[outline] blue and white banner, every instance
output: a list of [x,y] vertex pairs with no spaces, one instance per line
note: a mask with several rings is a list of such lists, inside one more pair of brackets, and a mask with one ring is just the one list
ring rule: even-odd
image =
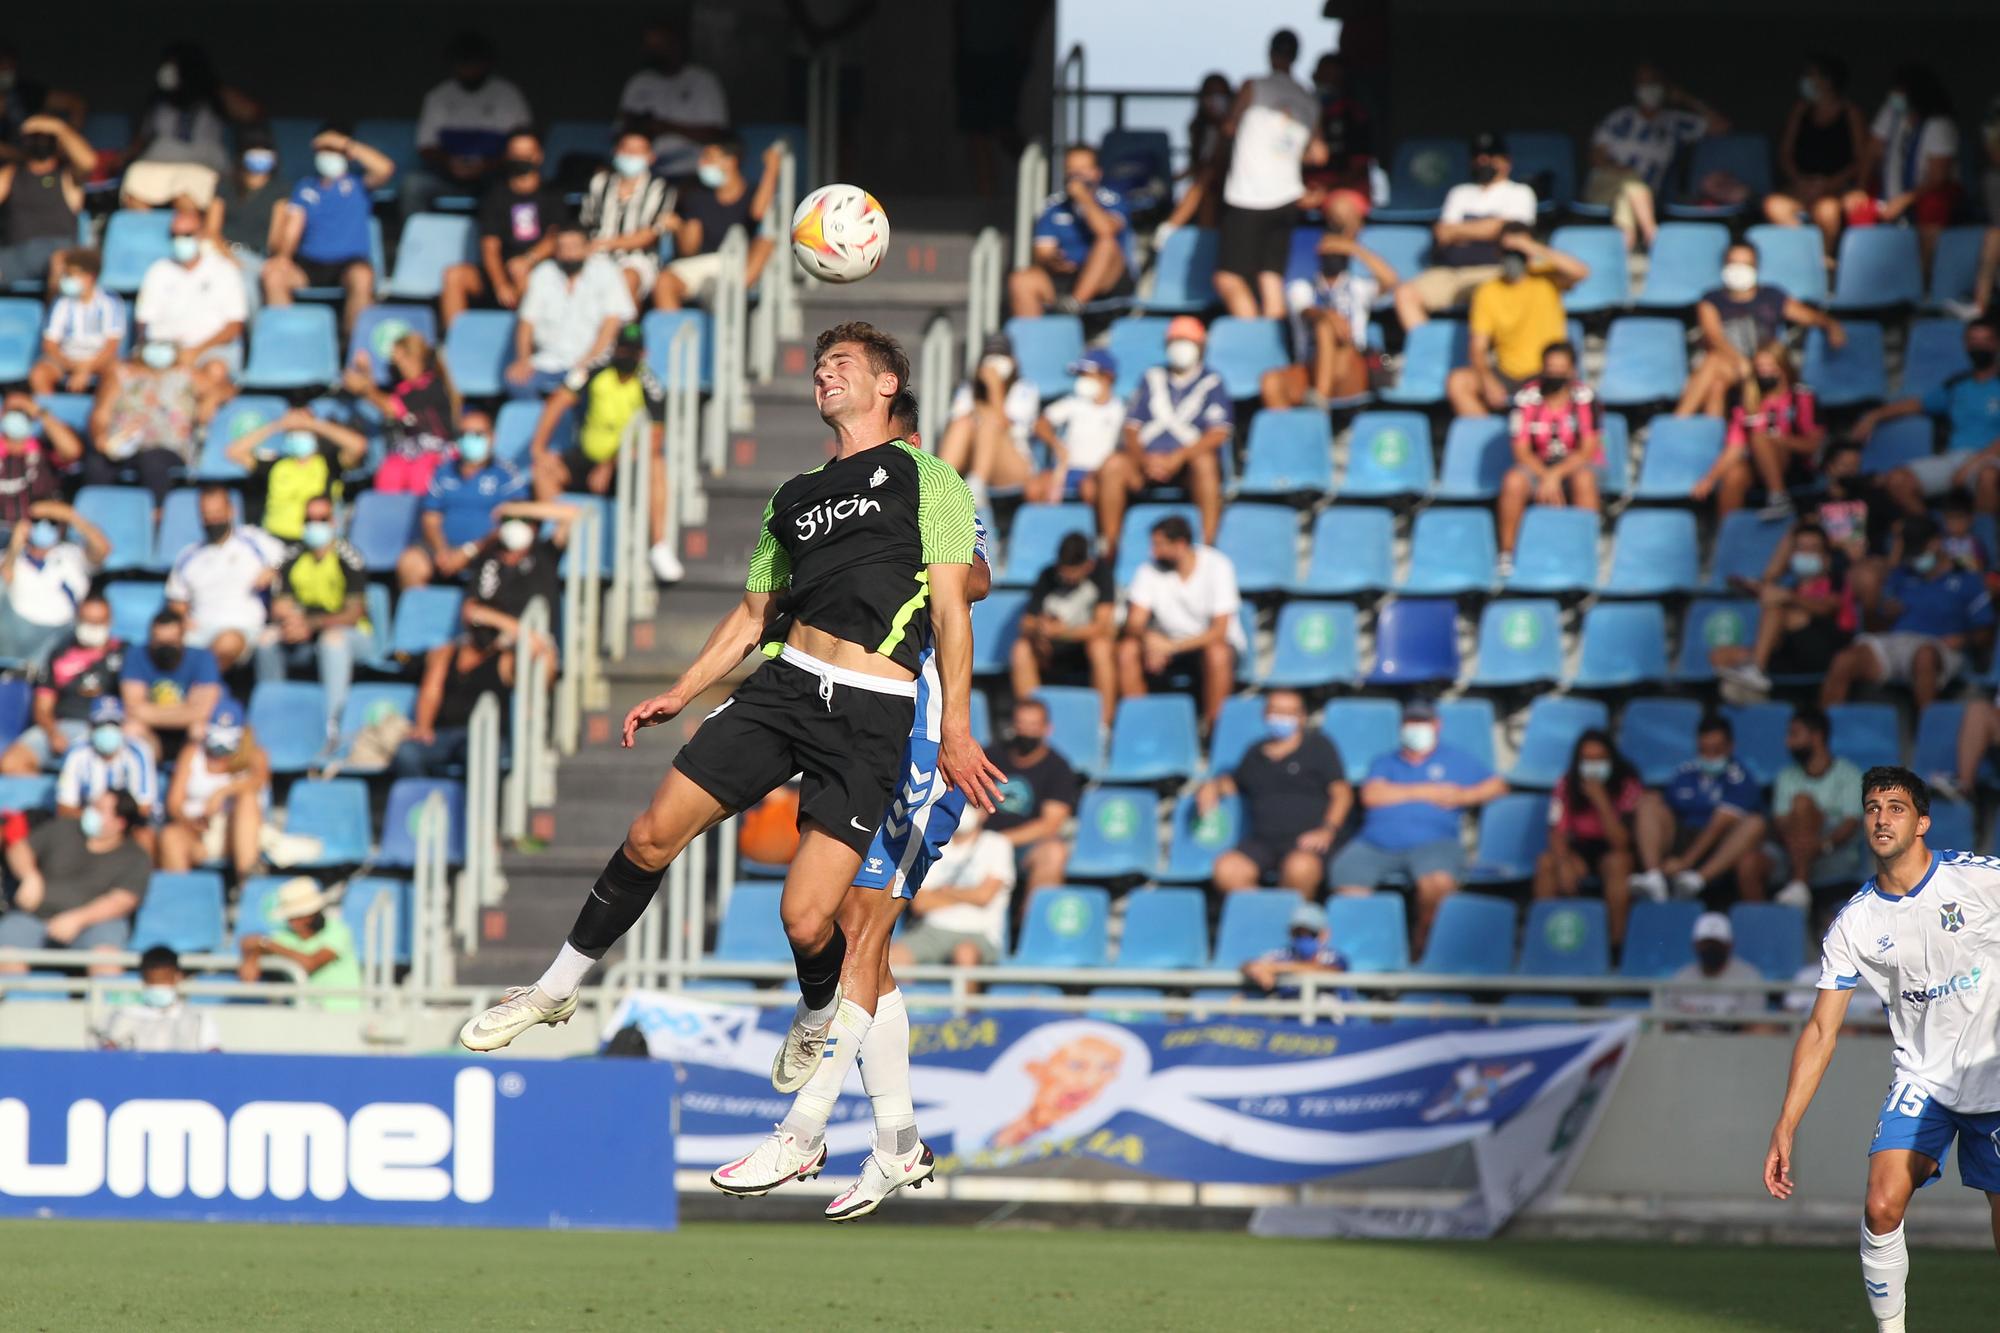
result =
[[492,1061],[416,1058],[150,1054],[0,1050],[0,1216],[418,1224],[556,1228],[668,1229],[675,1225],[670,1068],[646,1060]]

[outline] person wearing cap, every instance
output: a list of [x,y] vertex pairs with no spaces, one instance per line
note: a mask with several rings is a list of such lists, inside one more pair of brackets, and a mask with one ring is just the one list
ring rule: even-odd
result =
[[1165,365],[1146,368],[1128,404],[1122,448],[1099,469],[1097,505],[1100,537],[1109,555],[1115,555],[1126,509],[1132,501],[1165,486],[1186,490],[1201,513],[1203,542],[1213,545],[1223,509],[1220,451],[1230,443],[1234,429],[1234,405],[1220,374],[1203,364],[1207,330],[1195,316],[1175,316],[1167,328]]
[[402,589],[426,585],[435,579],[456,580],[479,552],[484,538],[492,531],[496,507],[529,496],[532,483],[529,473],[493,456],[493,418],[485,411],[469,410],[463,414],[460,431],[451,460],[435,468],[420,508],[418,543],[405,550],[397,564],[397,580]]
[[1259,385],[1264,406],[1282,409],[1305,405],[1323,409],[1334,399],[1358,395],[1368,389],[1367,347],[1372,310],[1377,300],[1396,291],[1401,280],[1393,266],[1345,232],[1329,229],[1319,241],[1316,273],[1310,278],[1297,278],[1286,285],[1286,297],[1297,364],[1266,371]]
[[98,1049],[149,1052],[199,1053],[221,1050],[218,1029],[207,1007],[199,1008],[189,1005],[179,990],[185,978],[176,952],[165,945],[153,945],[141,955],[139,970],[141,984],[140,1003],[117,1005],[103,1026],[91,1034]]
[[40,661],[33,676],[34,692],[30,724],[0,755],[0,775],[31,776],[57,766],[70,749],[87,741],[90,733],[89,711],[99,696],[117,693],[126,645],[112,633],[109,603],[102,595],[86,595],[78,605],[75,624],[57,639]]
[[1053,307],[1061,313],[1075,313],[1091,301],[1129,290],[1131,283],[1125,248],[1130,228],[1129,207],[1120,192],[1105,185],[1097,152],[1090,144],[1071,144],[1064,153],[1062,185],[1043,202],[1034,224],[1031,263],[1010,273],[1008,283],[1011,314],[1018,318],[1037,318]]
[[298,542],[303,534],[307,502],[318,497],[341,498],[343,473],[361,466],[367,457],[368,439],[358,430],[314,415],[307,407],[295,407],[231,440],[225,451],[228,460],[252,474],[248,493],[257,504],[250,518],[266,532],[284,542]]
[[[649,480],[651,563],[659,582],[675,583],[685,575],[676,552],[664,539],[667,501],[667,480],[664,449],[665,389],[646,359],[644,331],[637,321],[623,325],[609,350],[572,371],[547,399],[529,444],[534,499],[549,502],[570,491],[610,496],[615,484],[618,454],[629,424],[643,412],[646,419],[645,445],[652,453]],[[559,429],[580,404],[583,410],[571,447],[559,450],[552,443]]]
[[1211,778],[1196,791],[1197,810],[1205,817],[1230,795],[1241,799],[1242,835],[1236,846],[1218,856],[1211,877],[1216,888],[1224,892],[1252,890],[1269,883],[1311,896],[1324,884],[1327,859],[1346,824],[1353,802],[1353,790],[1337,747],[1324,732],[1308,728],[1304,697],[1292,689],[1276,689],[1267,694],[1264,705],[1264,736],[1245,751],[1233,770]]
[[1611,222],[1624,234],[1628,248],[1651,248],[1657,229],[1657,194],[1662,188],[1677,152],[1707,135],[1728,133],[1729,124],[1721,115],[1688,93],[1667,83],[1658,67],[1642,62],[1635,72],[1632,103],[1614,110],[1598,125],[1592,137],[1589,158],[1591,168],[1579,194],[1582,202],[1611,209]]
[[89,744],[70,747],[57,776],[55,800],[58,815],[77,818],[89,803],[107,791],[129,792],[141,814],[150,818],[158,798],[158,772],[152,748],[125,733],[126,713],[119,697],[104,694],[91,706]]
[[1511,158],[1500,135],[1487,132],[1475,135],[1470,144],[1472,181],[1454,186],[1444,197],[1439,220],[1433,227],[1432,265],[1398,287],[1394,305],[1407,332],[1427,322],[1432,314],[1464,306],[1480,285],[1503,274],[1502,228],[1510,221],[1532,227],[1536,220],[1538,203],[1532,187],[1511,179]]
[[1103,725],[1111,726],[1118,697],[1114,648],[1117,637],[1117,596],[1110,564],[1097,554],[1088,535],[1074,530],[1061,538],[1054,561],[1040,572],[1030,589],[1010,658],[1010,677],[1014,699],[1031,699],[1045,682],[1060,684],[1088,683],[1100,696]]
[[1768,825],[1762,807],[1761,787],[1733,753],[1733,728],[1727,717],[1710,713],[1698,723],[1695,756],[1681,764],[1662,791],[1648,791],[1639,806],[1634,827],[1640,869],[1631,878],[1632,891],[1658,901],[1666,898],[1670,887],[1677,896],[1692,898],[1704,892],[1709,883],[1726,875],[1734,877],[1740,900],[1763,900],[1771,864],[1761,848]]
[[1288,28],[1274,31],[1268,46],[1268,71],[1244,80],[1221,127],[1231,144],[1223,191],[1214,287],[1232,317],[1280,319],[1284,313],[1283,284],[1299,202],[1305,193],[1303,166],[1326,161],[1326,145],[1321,136],[1318,99],[1290,72],[1299,52],[1298,35]]
[[957,386],[947,410],[947,426],[938,444],[938,457],[962,475],[982,502],[990,491],[1013,492],[1027,486],[1034,472],[1028,442],[1042,402],[1034,382],[1021,378],[1011,339],[1003,332],[987,335],[972,379]]
[[1447,379],[1447,396],[1457,416],[1483,416],[1508,410],[1522,390],[1543,373],[1543,356],[1549,348],[1566,344],[1567,321],[1562,292],[1588,277],[1589,267],[1578,259],[1535,241],[1530,225],[1509,219],[1499,228],[1499,272],[1473,289],[1468,324],[1468,365],[1452,369]]
[[637,308],[617,268],[607,257],[591,254],[583,230],[565,219],[552,227],[553,247],[548,258],[535,265],[524,284],[514,331],[514,357],[502,375],[504,391],[512,398],[541,398],[563,385],[568,374],[609,351],[620,328],[637,318]]
[[166,607],[179,611],[187,618],[186,641],[190,645],[213,653],[219,671],[227,672],[256,645],[268,619],[268,598],[282,544],[263,530],[237,521],[231,490],[219,484],[203,486],[198,502],[203,539],[176,554],[165,585]]
[[1233,564],[1226,554],[1207,545],[1197,545],[1185,516],[1174,512],[1156,522],[1150,531],[1151,559],[1140,567],[1130,583],[1127,620],[1116,650],[1120,698],[1132,698],[1178,688],[1182,679],[1193,678],[1204,733],[1212,731],[1236,678],[1236,664],[1250,647],[1240,620],[1241,596]]
[[1035,422],[1034,434],[1045,446],[1052,461],[1048,470],[1033,478],[1025,496],[1030,503],[1058,503],[1069,500],[1095,503],[1097,471],[1119,449],[1127,406],[1114,390],[1118,367],[1115,356],[1107,349],[1093,349],[1066,368],[1075,378],[1072,391],[1049,404]]
[[75,622],[78,605],[87,593],[93,576],[111,549],[101,530],[67,504],[58,500],[42,500],[28,507],[23,520],[14,524],[0,562],[0,585],[4,585],[4,599],[0,599],[0,657],[36,664]]
[[258,684],[285,680],[292,669],[312,669],[323,687],[329,730],[337,730],[354,673],[355,637],[366,630],[365,594],[368,580],[364,560],[357,549],[337,533],[332,499],[322,495],[307,501],[300,538],[287,546],[279,557],[270,620],[255,649]]
[[[0,918],[0,949],[70,948],[80,950],[120,951],[130,938],[131,919],[143,900],[152,870],[151,859],[130,835],[144,820],[129,791],[104,791],[87,803],[76,818],[48,818],[26,837],[8,844],[4,857],[15,882],[10,906]],[[88,965],[91,975],[119,975],[124,966],[113,960]],[[18,975],[29,971],[29,963],[0,961],[0,973]]]
[[299,876],[281,883],[267,909],[267,919],[275,928],[268,934],[248,933],[238,939],[242,959],[238,973],[242,982],[254,984],[262,979],[264,958],[285,958],[305,970],[307,987],[346,993],[316,1001],[327,1012],[359,1010],[361,975],[354,938],[347,922],[331,910],[334,901],[311,877]]
[[[1331,941],[1328,918],[1324,908],[1310,901],[1303,901],[1293,911],[1288,922],[1288,943],[1284,948],[1271,951],[1244,964],[1242,970],[1246,985],[1260,994],[1291,995],[1300,991],[1298,978],[1304,975],[1327,975],[1350,971],[1348,959],[1334,947]],[[1337,993],[1344,998],[1352,998],[1352,992],[1342,987]]]
[[1675,1013],[1714,1019],[1742,1018],[1766,1013],[1770,1002],[1765,994],[1749,990],[1698,989],[1705,984],[1756,983],[1765,980],[1760,970],[1733,954],[1733,928],[1730,918],[1722,912],[1706,911],[1697,918],[1692,933],[1692,946],[1695,958],[1670,974],[1668,981],[1688,984],[1688,988],[1663,991],[1663,1005]]
[[175,766],[166,797],[166,823],[159,834],[159,863],[162,871],[187,871],[210,862],[228,861],[240,881],[255,873],[260,859],[264,808],[270,797],[270,762],[247,725],[242,707],[232,699],[221,701],[204,729],[199,750],[185,748]]
[[1457,889],[1465,861],[1460,837],[1462,813],[1504,796],[1508,784],[1477,757],[1441,743],[1436,707],[1427,699],[1413,698],[1403,705],[1398,748],[1373,760],[1360,789],[1363,826],[1334,858],[1329,875],[1339,894],[1367,895],[1394,881],[1407,881],[1414,887],[1415,907],[1411,941],[1412,952],[1420,954],[1439,905]]

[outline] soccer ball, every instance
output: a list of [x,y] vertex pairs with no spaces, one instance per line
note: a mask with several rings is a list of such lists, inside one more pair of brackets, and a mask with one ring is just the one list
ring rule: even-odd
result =
[[801,268],[811,276],[830,283],[849,283],[865,278],[877,270],[889,244],[890,229],[884,212],[875,197],[857,186],[836,183],[813,190],[798,205],[792,221],[791,237],[794,254]]

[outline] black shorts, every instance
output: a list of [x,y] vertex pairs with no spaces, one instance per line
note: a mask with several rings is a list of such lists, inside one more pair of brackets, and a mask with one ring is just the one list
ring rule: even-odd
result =
[[564,489],[572,491],[587,491],[587,480],[591,472],[598,464],[577,447],[561,451],[556,455],[566,469],[567,479]]
[[1820,617],[1813,620],[1796,632],[1782,636],[1774,649],[1767,673],[1774,677],[1823,675],[1832,658],[1851,641],[1852,636],[1840,630],[1831,617]]
[[915,683],[880,680],[879,685],[902,694],[847,683],[875,679],[829,668],[825,677],[781,657],[765,663],[707,718],[674,759],[674,766],[724,806],[737,811],[747,809],[796,774],[802,774],[799,821],[812,820],[864,857],[894,791],[915,715]]
[[1280,871],[1287,856],[1295,849],[1296,841],[1286,842],[1247,837],[1233,850],[1251,860],[1259,872],[1259,883],[1274,886],[1278,881]]
[[1297,206],[1290,204],[1271,209],[1244,209],[1225,206],[1222,211],[1217,259],[1218,270],[1235,274],[1253,283],[1260,272],[1285,273],[1289,263],[1291,240],[1297,217]]
[[367,264],[365,259],[354,259],[331,262],[314,261],[295,257],[294,262],[305,277],[307,287],[338,287],[344,285],[344,277],[348,269],[355,264]]
[[1168,659],[1162,671],[1145,677],[1149,693],[1171,692],[1176,681],[1191,677],[1197,690],[1205,684],[1206,662],[1204,650],[1194,649],[1174,655]]
[[[1093,301],[1128,296],[1136,289],[1129,263],[1122,268],[1109,286],[1092,297]],[[1060,296],[1071,294],[1081,271],[1080,266],[1077,270],[1069,272],[1058,272],[1048,270],[1052,284]]]

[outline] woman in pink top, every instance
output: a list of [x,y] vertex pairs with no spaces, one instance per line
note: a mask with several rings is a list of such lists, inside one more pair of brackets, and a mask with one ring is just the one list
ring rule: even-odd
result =
[[1752,361],[1753,376],[1736,391],[1728,419],[1724,451],[1693,495],[1699,501],[1714,491],[1719,515],[1741,507],[1754,479],[1762,484],[1768,497],[1767,518],[1789,518],[1793,512],[1790,490],[1815,484],[1815,466],[1826,435],[1818,421],[1814,391],[1799,382],[1790,352],[1782,342],[1773,339],[1759,347]]
[[1645,789],[1637,773],[1602,729],[1588,729],[1577,739],[1568,770],[1555,787],[1549,810],[1550,832],[1547,848],[1538,859],[1534,879],[1535,898],[1576,897],[1593,874],[1599,880],[1606,908],[1609,933],[1614,945],[1623,940],[1629,907],[1629,881],[1634,866],[1632,821]]
[[1515,465],[1503,479],[1498,502],[1499,573],[1503,579],[1512,573],[1513,555],[1524,512],[1530,503],[1560,507],[1565,504],[1596,512],[1602,506],[1596,468],[1603,460],[1596,405],[1592,391],[1576,378],[1576,350],[1565,342],[1550,345],[1543,353],[1541,375],[1524,386],[1516,396],[1510,427]]
[[383,415],[388,448],[372,484],[380,492],[422,494],[427,491],[433,472],[454,446],[461,400],[439,350],[418,333],[410,330],[395,340],[388,355],[395,382],[387,391],[377,386],[368,351],[358,351],[342,381],[345,388],[369,401]]

